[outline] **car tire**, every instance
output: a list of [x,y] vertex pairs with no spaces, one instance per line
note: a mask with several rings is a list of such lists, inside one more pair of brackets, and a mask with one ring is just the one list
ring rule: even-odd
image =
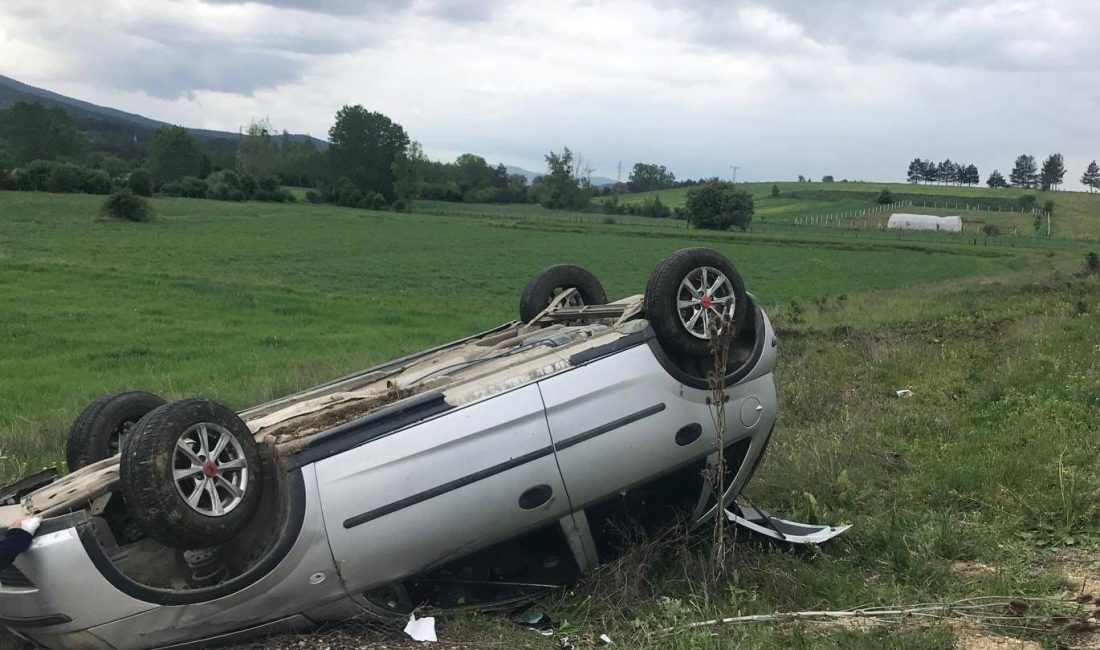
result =
[[205,399],[190,399],[163,405],[145,416],[123,443],[120,472],[121,491],[128,509],[146,535],[170,547],[192,549],[214,546],[235,537],[248,525],[259,506],[262,486],[262,461],[258,447],[247,425],[229,408]]
[[[704,358],[712,355],[706,328],[709,318],[719,316],[722,305],[732,304],[735,335],[743,326],[749,310],[749,302],[742,279],[732,262],[719,252],[705,248],[680,249],[662,260],[654,269],[647,284],[644,303],[646,315],[663,347],[670,353],[695,358]],[[693,305],[686,304],[694,301],[699,301]]]
[[548,267],[535,274],[527,283],[521,295],[520,306],[520,319],[525,323],[531,321],[547,308],[554,298],[564,290],[575,287],[578,294],[575,301],[568,303],[574,306],[607,304],[607,298],[604,288],[593,274],[581,267],[575,265],[563,264]]
[[138,421],[151,411],[164,404],[165,400],[154,394],[141,391],[126,391],[105,396],[92,403],[77,417],[69,431],[66,447],[66,462],[70,472],[118,454],[120,450],[121,440],[131,432]]

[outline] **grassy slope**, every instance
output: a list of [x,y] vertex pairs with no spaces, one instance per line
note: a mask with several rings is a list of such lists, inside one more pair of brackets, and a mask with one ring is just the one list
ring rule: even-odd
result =
[[[0,298],[8,307],[0,326],[0,466],[5,477],[56,460],[69,423],[83,405],[100,394],[131,387],[148,388],[174,398],[203,393],[240,408],[306,385],[489,327],[514,317],[518,293],[526,278],[545,265],[569,260],[590,267],[615,297],[640,291],[653,264],[674,249],[698,244],[687,231],[640,230],[633,235],[623,227],[533,229],[488,221],[399,215],[308,205],[241,204],[183,199],[155,200],[159,221],[146,225],[95,220],[100,198],[6,192],[0,200]],[[857,250],[729,237],[704,242],[728,253],[743,269],[749,287],[768,304],[967,275],[998,273],[1018,264],[1017,257],[875,247]]]
[[[977,597],[1063,597],[1094,589],[1100,562],[1100,474],[1094,470],[1100,453],[1100,336],[1098,278],[1076,279],[1038,263],[1030,273],[995,279],[974,279],[904,290],[890,289],[820,302],[801,310],[777,309],[772,312],[781,337],[777,377],[782,404],[777,429],[763,466],[748,491],[754,503],[805,521],[854,524],[848,534],[820,548],[794,553],[740,536],[728,561],[731,574],[712,584],[705,533],[687,537],[679,533],[635,545],[623,559],[603,567],[584,583],[539,604],[580,647],[606,632],[621,648],[888,648],[926,650],[953,647],[955,635],[968,634],[974,647],[1022,647],[993,635],[1035,640],[1047,647],[1091,647],[1100,640],[1057,631],[1041,620],[1005,619],[995,628],[927,620],[875,627],[780,624],[718,628],[668,637],[658,632],[665,627],[724,616],[938,602]],[[479,647],[561,647],[499,617],[475,615],[442,620],[441,640]],[[377,643],[404,648],[400,635],[351,627],[298,639],[282,639],[278,647],[341,648]],[[893,390],[905,387],[915,392],[908,400],[893,396]],[[972,640],[982,634],[988,646]]]
[[[984,199],[1013,199],[1028,192],[1016,189],[992,189],[981,187],[966,187],[878,183],[811,183],[781,182],[777,183],[745,183],[738,185],[751,193],[756,201],[757,217],[766,220],[784,221],[811,214],[833,214],[872,207],[874,202],[860,196],[850,199],[831,196],[826,200],[811,197],[817,190],[858,195],[878,192],[885,187],[895,193],[927,195],[943,202],[958,203],[961,207],[968,200],[976,203]],[[1075,236],[1100,237],[1100,194],[1061,192],[1036,193],[1040,204],[1049,199],[1055,201],[1054,229],[1057,233]],[[957,214],[964,211],[964,220],[995,223],[1008,227],[1018,227],[1023,231],[1031,228],[1031,217],[999,211],[966,213],[963,208],[942,207],[926,212],[940,214]],[[670,206],[683,205],[689,187],[669,190],[621,195],[620,200],[626,203],[637,203],[659,195],[662,202]],[[771,198],[771,187],[776,184],[782,193],[796,192],[805,199]]]
[[[1097,562],[1100,390],[1097,282],[1050,275],[1079,253],[1009,254],[962,247],[912,249],[884,243],[706,234],[706,242],[733,256],[780,329],[780,419],[772,449],[749,493],[757,503],[803,518],[856,524],[843,539],[811,553],[793,554],[739,540],[730,579],[706,586],[703,550],[685,550],[676,537],[663,548],[644,545],[588,582],[542,603],[577,639],[608,633],[620,647],[749,647],[940,648],[950,644],[951,628],[907,625],[866,631],[793,625],[728,629],[666,639],[652,633],[663,626],[728,614],[946,600],[966,595],[1051,595],[1061,590],[1066,560]],[[396,215],[321,207],[158,199],[159,222],[149,225],[96,222],[97,197],[0,193],[0,296],[7,308],[0,324],[0,434],[5,476],[58,459],[64,428],[85,402],[106,391],[137,385],[175,397],[202,393],[238,406],[512,318],[517,291],[527,275],[546,264],[568,260],[591,266],[613,296],[638,291],[654,261],[702,234],[641,227],[518,224],[487,220]],[[443,622],[443,639],[506,647],[558,647],[556,643],[494,617],[472,616]],[[387,639],[386,634],[345,629],[353,645]],[[334,645],[323,635],[305,641],[313,648]],[[952,564],[962,561],[992,568],[962,571]],[[911,400],[891,397],[902,386],[915,391]]]

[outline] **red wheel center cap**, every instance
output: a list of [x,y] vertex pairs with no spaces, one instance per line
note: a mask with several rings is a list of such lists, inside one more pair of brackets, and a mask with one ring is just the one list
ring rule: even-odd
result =
[[211,460],[206,460],[202,467],[203,473],[208,477],[212,478],[217,476],[219,468],[218,464]]
[[704,295],[701,299],[701,306],[705,309],[709,309],[712,304],[712,300],[710,296]]

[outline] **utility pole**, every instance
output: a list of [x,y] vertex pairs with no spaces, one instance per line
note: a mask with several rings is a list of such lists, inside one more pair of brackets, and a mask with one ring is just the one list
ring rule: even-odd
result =
[[734,165],[729,167],[732,171],[732,182],[736,184],[736,179],[738,168],[739,170],[741,166]]

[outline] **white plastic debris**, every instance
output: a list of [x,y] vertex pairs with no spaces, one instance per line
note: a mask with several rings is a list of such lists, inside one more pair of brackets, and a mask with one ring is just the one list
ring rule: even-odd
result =
[[403,631],[415,641],[437,642],[437,638],[435,628],[435,621],[434,617],[426,617],[421,619],[417,619],[414,614],[411,614],[408,622]]
[[900,398],[907,398],[913,396],[913,392],[909,389],[901,389],[896,391],[896,396]]
[[607,645],[612,645],[613,643],[609,636],[606,634],[600,634],[599,640],[602,644]]

